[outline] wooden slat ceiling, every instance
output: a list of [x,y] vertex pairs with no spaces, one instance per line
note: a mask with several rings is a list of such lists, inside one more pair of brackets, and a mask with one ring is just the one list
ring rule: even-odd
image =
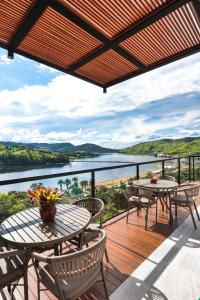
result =
[[105,89],[110,86],[139,75],[166,64],[197,52],[200,50],[200,0],[194,0],[190,1],[184,0],[97,0],[0,0],[0,46],[8,50],[9,56],[16,52],[24,56],[100,86]]

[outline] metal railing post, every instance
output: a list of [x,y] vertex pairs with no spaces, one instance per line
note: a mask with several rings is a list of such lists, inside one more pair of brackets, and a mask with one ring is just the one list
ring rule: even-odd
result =
[[188,162],[188,180],[191,181],[191,158],[189,155]]
[[136,168],[136,179],[138,180],[140,176],[139,173],[139,165],[137,163]]
[[162,176],[166,175],[165,174],[165,161],[163,159],[162,164]]
[[94,197],[95,197],[95,173],[93,170],[91,173],[91,196]]
[[193,157],[193,163],[192,161],[193,167],[193,182],[195,179],[195,159],[193,155],[192,159]]
[[180,158],[178,158],[178,168],[177,181],[180,185],[181,182],[181,178],[180,173],[181,172],[180,168],[181,170],[180,165]]

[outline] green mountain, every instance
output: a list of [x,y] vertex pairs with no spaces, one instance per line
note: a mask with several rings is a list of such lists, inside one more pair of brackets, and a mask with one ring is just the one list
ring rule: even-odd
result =
[[22,143],[10,142],[6,142],[0,141],[0,144],[6,146],[17,146],[24,147],[32,149],[37,149],[49,151],[62,152],[71,152],[69,153],[81,152],[102,153],[111,153],[118,152],[118,150],[101,147],[97,145],[88,143],[76,146],[70,143]]
[[35,149],[32,149],[20,146],[10,146],[0,145],[0,166],[15,165],[44,165],[62,163],[68,164],[70,162],[69,157],[69,153],[63,152],[54,152]]
[[163,153],[161,154],[170,155],[185,155],[196,154],[200,154],[200,137],[186,137],[188,138],[174,139],[163,139],[155,141],[146,142],[135,145],[131,147],[126,148],[120,151],[120,152],[128,154],[148,154],[157,155]]

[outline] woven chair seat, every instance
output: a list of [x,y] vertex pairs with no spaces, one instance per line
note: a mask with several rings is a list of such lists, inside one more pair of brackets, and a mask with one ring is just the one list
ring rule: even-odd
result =
[[[58,280],[58,284],[61,289],[64,293],[66,299],[73,299],[77,294],[81,294],[84,293],[87,288],[87,286],[90,286],[90,282],[92,283],[96,280],[98,279],[100,272],[100,266],[97,266],[99,267],[84,276],[77,278],[71,279],[67,281],[65,280]],[[39,272],[39,275],[43,283],[46,287],[47,288],[59,298],[59,292],[54,280],[52,276],[51,269],[50,271],[49,265],[45,265]]]
[[[133,196],[129,198],[129,202],[133,203],[132,204],[136,203],[138,205],[142,204],[141,205],[141,206],[146,205],[148,205],[150,201],[150,200],[144,197],[139,197]],[[152,203],[152,200],[151,201]]]
[[83,244],[85,244],[89,243],[89,242],[94,240],[99,237],[99,235],[98,231],[94,231],[94,229],[98,229],[100,225],[96,223],[91,223],[88,227],[82,234],[82,240]]
[[178,194],[174,196],[171,198],[171,203],[177,204],[179,205],[183,205],[188,203],[189,202],[192,204],[194,202],[195,198],[193,197],[187,199],[185,195],[182,195]]

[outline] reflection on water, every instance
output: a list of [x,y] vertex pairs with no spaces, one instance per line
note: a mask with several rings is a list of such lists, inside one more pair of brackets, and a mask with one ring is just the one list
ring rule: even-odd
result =
[[[66,165],[56,166],[49,168],[40,168],[20,171],[15,165],[13,169],[12,173],[8,172],[0,174],[0,180],[4,180],[25,177],[37,176],[51,174],[66,172],[75,171],[79,171],[84,169],[88,169],[118,165],[122,164],[122,162],[130,163],[156,160],[158,159],[154,157],[149,155],[128,155],[116,153],[110,154],[101,155],[97,157],[80,159],[82,161],[73,161],[70,165]],[[123,168],[105,171],[100,171],[95,174],[96,178],[96,182],[99,182],[109,180],[116,178],[120,178],[128,176],[135,176],[136,172],[135,167],[126,167],[128,168]],[[30,186],[34,182],[26,182],[24,183],[16,184],[4,186],[0,187],[0,192],[7,192],[12,190],[19,191],[26,191]],[[152,164],[140,166],[140,173],[145,172],[152,171],[161,167],[162,166],[152,162]],[[58,188],[58,180],[61,179],[57,177],[51,179],[41,180],[45,186],[55,187],[56,185]],[[92,178],[90,173],[85,174],[75,175],[80,180],[89,180]]]

